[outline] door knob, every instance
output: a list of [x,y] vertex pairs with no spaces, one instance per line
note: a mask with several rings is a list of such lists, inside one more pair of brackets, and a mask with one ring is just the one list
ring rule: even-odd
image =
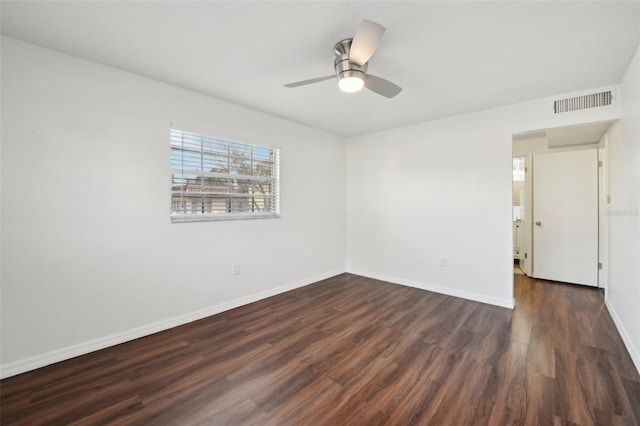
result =
[[540,221],[536,221],[535,224],[537,226],[541,226],[541,222]]

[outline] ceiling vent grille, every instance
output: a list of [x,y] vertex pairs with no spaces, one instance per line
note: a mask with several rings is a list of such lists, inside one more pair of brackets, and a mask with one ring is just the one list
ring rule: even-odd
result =
[[554,101],[554,114],[587,109],[611,105],[613,98],[612,91],[607,91],[569,98]]

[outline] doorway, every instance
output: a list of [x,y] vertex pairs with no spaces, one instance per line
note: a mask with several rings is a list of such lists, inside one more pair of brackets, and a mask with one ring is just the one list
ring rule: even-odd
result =
[[[513,250],[514,273],[519,272],[516,266],[526,275],[535,278],[593,286],[599,286],[599,272],[602,265],[602,224],[606,222],[599,210],[603,199],[602,179],[606,152],[606,133],[612,122],[603,122],[584,125],[515,134],[512,139],[513,199]],[[582,178],[571,179],[577,173],[584,173]],[[573,228],[583,228],[579,233]],[[564,214],[558,214],[564,208]],[[585,204],[579,205],[586,198]]]

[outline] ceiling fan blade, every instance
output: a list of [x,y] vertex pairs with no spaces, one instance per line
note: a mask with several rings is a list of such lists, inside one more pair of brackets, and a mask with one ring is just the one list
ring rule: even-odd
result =
[[315,83],[324,81],[335,78],[335,75],[328,75],[330,76],[325,76],[296,82],[283,85],[285,86],[283,87],[292,88],[307,85]]
[[388,98],[392,98],[399,94],[403,89],[395,84],[385,79],[372,75],[367,75],[365,78],[365,87],[374,92],[380,95],[384,96]]
[[378,24],[367,20],[363,20],[354,36],[350,49],[349,58],[349,62],[353,63],[359,66],[364,65],[372,56],[375,52],[382,37],[385,31],[385,28]]

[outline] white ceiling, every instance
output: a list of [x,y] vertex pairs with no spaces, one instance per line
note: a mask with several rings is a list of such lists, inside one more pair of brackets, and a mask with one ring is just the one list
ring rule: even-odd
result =
[[[418,122],[543,97],[619,83],[640,41],[640,2],[522,2],[400,2],[332,2],[216,1],[124,2],[2,1],[2,34],[75,55],[209,95],[347,137]],[[405,88],[399,96],[390,100],[367,91],[354,94],[341,93],[333,80],[294,89],[284,88],[282,84],[333,73],[333,44],[353,35],[361,19],[373,20],[388,28],[378,51],[369,63],[369,72],[388,79]]]

